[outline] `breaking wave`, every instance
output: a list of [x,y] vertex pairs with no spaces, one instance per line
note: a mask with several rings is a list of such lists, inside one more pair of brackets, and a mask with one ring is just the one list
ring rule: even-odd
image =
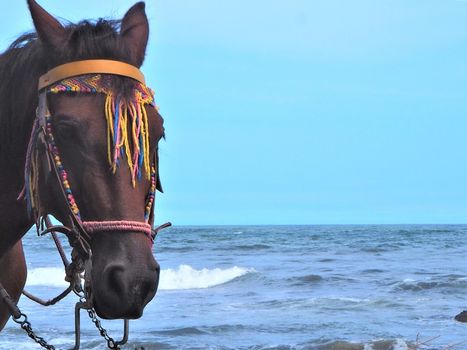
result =
[[[159,290],[170,290],[191,289],[210,288],[230,281],[236,278],[247,274],[255,270],[236,266],[230,268],[222,269],[218,268],[210,269],[205,268],[198,270],[188,265],[182,264],[176,269],[162,269],[160,276]],[[42,267],[29,270],[26,285],[28,287],[33,286],[66,287],[69,285],[64,281],[65,273],[63,268],[53,267]]]
[[66,287],[69,285],[65,280],[65,272],[63,268],[53,267],[41,267],[28,270],[28,274],[26,283],[26,287],[33,286],[39,286],[62,287]]
[[236,278],[248,274],[246,273],[254,272],[254,269],[243,268],[235,266],[231,268],[223,269],[218,268],[210,269],[204,268],[200,270],[197,270],[188,265],[181,265],[176,269],[166,269],[161,271],[159,289],[164,290],[189,289],[207,288],[226,283]]
[[401,282],[395,283],[395,291],[410,291],[415,292],[433,289],[445,289],[462,288],[462,289],[467,287],[467,277],[459,275],[448,275],[435,278],[428,278],[424,280],[420,281],[408,278]]

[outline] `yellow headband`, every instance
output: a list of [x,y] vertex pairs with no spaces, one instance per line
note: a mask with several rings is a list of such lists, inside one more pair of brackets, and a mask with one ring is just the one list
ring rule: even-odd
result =
[[111,60],[97,59],[99,60],[84,60],[67,63],[56,67],[50,70],[39,78],[38,90],[42,90],[44,88],[64,79],[76,76],[88,74],[111,74],[129,77],[145,85],[145,79],[143,74],[137,67],[123,62]]

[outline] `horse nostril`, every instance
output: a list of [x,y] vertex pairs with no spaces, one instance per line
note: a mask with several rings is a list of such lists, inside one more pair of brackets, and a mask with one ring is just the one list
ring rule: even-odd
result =
[[144,299],[149,295],[153,294],[155,287],[154,289],[154,284],[147,280],[141,284],[141,295],[143,298]]
[[148,296],[153,296],[157,288],[160,269],[159,264],[156,263],[153,269],[148,269],[146,272],[136,271],[127,268],[123,265],[119,264],[111,264],[106,267],[103,272],[101,282],[102,280],[102,286],[109,292],[119,297],[132,297],[134,296],[129,294],[135,293],[144,299]]
[[121,265],[110,265],[105,268],[103,275],[103,279],[104,283],[108,286],[110,290],[120,295],[124,290],[124,273],[125,267]]
[[160,265],[155,259],[154,262],[155,266],[154,269],[158,276],[160,273]]

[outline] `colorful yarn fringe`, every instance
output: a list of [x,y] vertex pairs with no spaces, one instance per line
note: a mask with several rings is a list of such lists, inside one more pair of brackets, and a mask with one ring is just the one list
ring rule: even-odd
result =
[[[150,189],[146,198],[145,218],[148,223],[153,206],[156,188],[156,171],[155,164],[150,161],[149,126],[145,105],[154,105],[154,92],[143,84],[136,82],[131,97],[127,99],[120,95],[115,95],[107,81],[108,76],[97,74],[66,79],[48,89],[47,92],[56,94],[69,92],[88,93],[102,93],[106,95],[105,106],[105,115],[107,127],[107,145],[108,161],[113,174],[117,170],[121,158],[125,156],[131,173],[132,185],[136,186],[136,179],[140,179],[144,171],[147,179],[151,181]],[[42,214],[39,206],[38,175],[39,154],[36,147],[42,128],[44,128],[46,141],[54,162],[69,204],[70,209],[80,219],[80,213],[68,181],[68,175],[61,162],[59,152],[54,139],[51,118],[47,107],[46,94],[40,100],[38,109],[43,109],[44,127],[41,127],[41,120],[36,118],[32,130],[27,152],[25,166],[25,185],[18,198],[26,198],[28,210],[36,218],[40,218]]]
[[108,86],[103,75],[97,74],[66,79],[47,90],[51,93],[76,92],[83,93],[102,93],[106,95],[105,106],[105,116],[107,124],[107,145],[108,161],[114,174],[119,164],[120,159],[125,155],[131,173],[133,186],[135,186],[136,180],[141,178],[143,169],[148,180],[151,175],[151,170],[149,138],[149,128],[148,117],[144,106],[148,104],[154,106],[154,95],[153,91],[143,84],[135,81],[135,88],[133,92],[133,96],[128,100],[121,96],[114,93]]

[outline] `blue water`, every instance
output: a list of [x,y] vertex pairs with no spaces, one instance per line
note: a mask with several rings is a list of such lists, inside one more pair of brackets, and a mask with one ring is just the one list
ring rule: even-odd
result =
[[[454,321],[454,316],[467,307],[465,292],[467,288],[467,226],[430,226],[261,226],[217,227],[174,227],[162,232],[155,245],[155,254],[162,268],[160,289],[140,320],[130,322],[130,341],[123,349],[251,349],[317,349],[387,350],[409,349],[418,339],[423,341],[437,336],[422,349],[438,349],[458,343],[452,350],[467,349],[467,325]],[[58,256],[50,239],[37,237],[31,232],[24,238],[29,271],[28,289],[45,297],[60,291],[63,277]],[[28,315],[33,326],[45,339],[66,350],[73,345],[73,307],[77,298],[70,296],[59,304],[46,309],[22,298],[19,305]],[[11,320],[0,336],[0,349],[39,349]],[[82,349],[105,349],[105,344],[83,313]],[[121,332],[121,322],[112,321],[103,323],[117,339]]]

